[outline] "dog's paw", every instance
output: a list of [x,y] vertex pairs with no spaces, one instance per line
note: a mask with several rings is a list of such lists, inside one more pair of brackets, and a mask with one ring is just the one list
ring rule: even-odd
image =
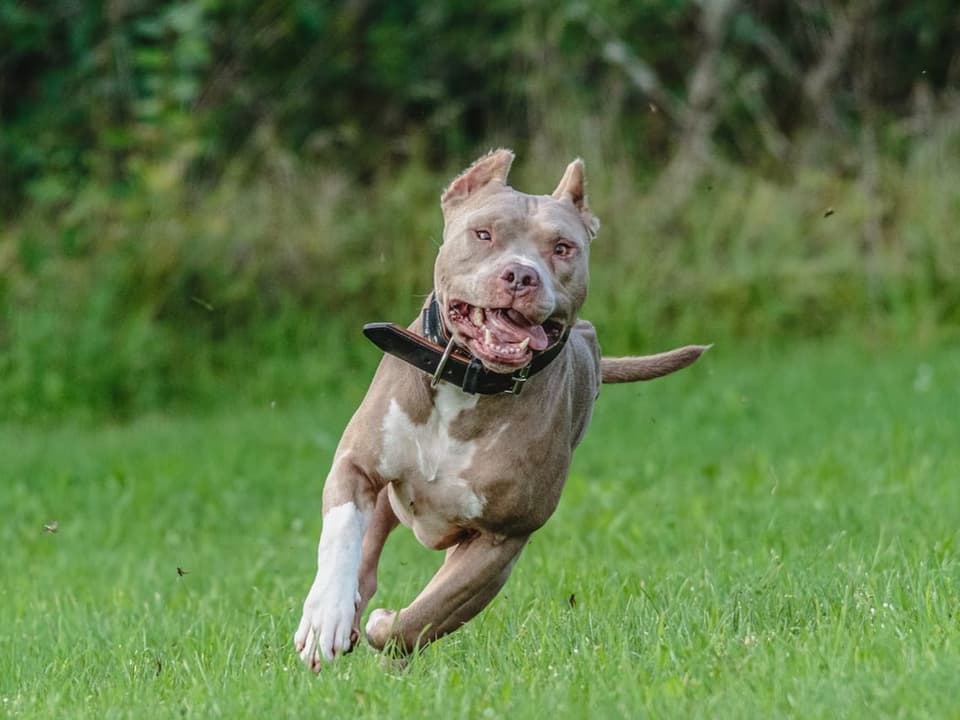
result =
[[390,638],[398,617],[396,612],[379,608],[371,612],[365,627],[365,634],[370,645],[379,650],[383,650],[385,646]]
[[357,641],[359,634],[355,624],[355,617],[360,598],[357,587],[329,581],[318,575],[303,605],[303,614],[294,638],[295,648],[306,667],[318,672],[322,661],[331,662],[337,657],[351,651]]

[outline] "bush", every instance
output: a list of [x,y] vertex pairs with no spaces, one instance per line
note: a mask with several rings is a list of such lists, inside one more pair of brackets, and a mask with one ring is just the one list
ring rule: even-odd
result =
[[513,184],[530,192],[549,192],[572,156],[586,158],[591,202],[604,224],[593,252],[593,283],[587,309],[610,352],[651,351],[671,341],[818,336],[855,327],[890,336],[933,337],[956,327],[960,311],[957,185],[960,174],[960,103],[951,92],[959,65],[951,59],[957,16],[951,2],[814,4],[792,7],[715,3],[522,2],[402,4],[383,2],[332,4],[184,0],[177,3],[1,5],[0,19],[0,211],[6,219],[0,237],[0,413],[15,419],[80,410],[100,415],[221,402],[224,394],[262,398],[330,389],[344,365],[375,360],[358,336],[361,323],[373,319],[409,320],[430,288],[432,259],[440,236],[439,192],[455,171],[492,146],[504,144],[519,151]]

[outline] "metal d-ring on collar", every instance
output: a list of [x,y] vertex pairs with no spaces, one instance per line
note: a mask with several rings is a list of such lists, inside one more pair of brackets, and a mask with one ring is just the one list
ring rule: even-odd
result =
[[431,384],[431,388],[436,388],[440,381],[444,370],[455,345],[454,338],[451,337],[447,344],[436,369],[432,377]]

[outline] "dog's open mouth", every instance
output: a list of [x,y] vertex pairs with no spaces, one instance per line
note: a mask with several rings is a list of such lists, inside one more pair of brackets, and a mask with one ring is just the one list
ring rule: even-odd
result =
[[483,308],[460,301],[452,301],[447,314],[452,329],[456,329],[470,352],[495,369],[509,369],[522,367],[530,362],[534,352],[543,350],[561,338],[564,327],[562,323],[550,319],[541,324],[535,323],[513,308]]

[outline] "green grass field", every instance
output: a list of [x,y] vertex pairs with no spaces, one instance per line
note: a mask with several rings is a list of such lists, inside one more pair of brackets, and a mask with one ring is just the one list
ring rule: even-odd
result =
[[[960,717],[960,433],[960,349],[872,350],[835,342],[770,351],[718,346],[690,371],[654,383],[605,388],[556,515],[527,548],[504,592],[479,619],[425,651],[405,673],[388,672],[366,645],[316,678],[301,668],[290,643],[313,574],[322,482],[337,438],[366,384],[363,370],[335,395],[303,398],[300,406],[228,407],[208,417],[149,416],[123,426],[0,427],[0,568],[0,716],[41,718],[180,717],[369,717],[384,718],[707,717]],[[375,606],[402,606],[423,585],[441,559],[400,528],[387,546]]]

